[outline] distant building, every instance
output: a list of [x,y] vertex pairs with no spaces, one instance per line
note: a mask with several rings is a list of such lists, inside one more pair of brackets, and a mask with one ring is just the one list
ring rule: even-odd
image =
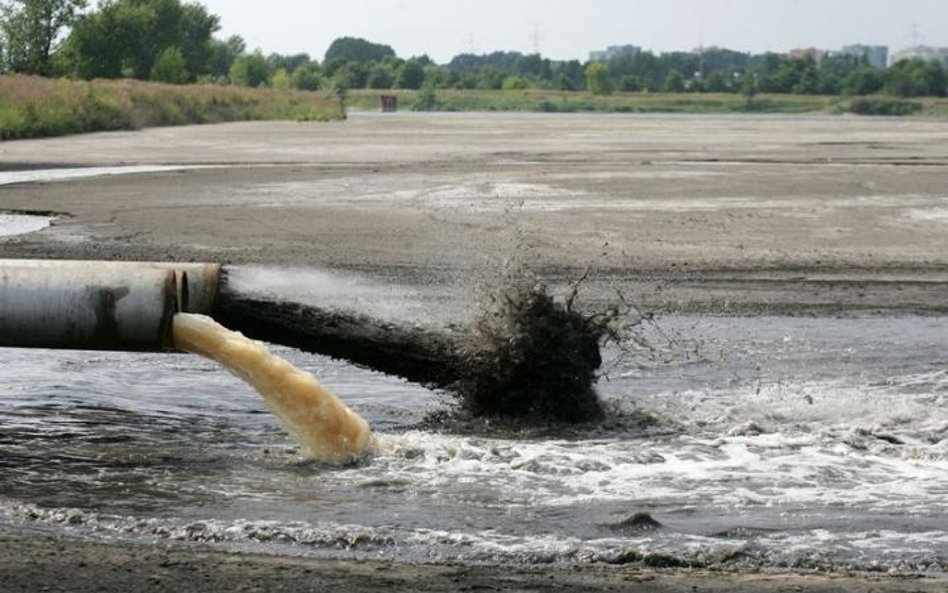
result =
[[609,46],[607,49],[598,51],[591,51],[589,55],[589,61],[594,62],[605,62],[617,57],[630,56],[635,56],[641,53],[642,47],[631,45],[623,45],[621,46]]
[[888,65],[889,50],[887,46],[875,46],[857,44],[851,45],[843,46],[840,52],[843,55],[847,55],[852,56],[866,60],[870,65],[880,69],[885,69]]
[[918,58],[926,60],[936,61],[940,62],[943,66],[948,67],[948,48],[944,47],[918,46],[914,46],[895,53],[892,57],[892,63],[896,63],[902,60]]
[[819,62],[826,53],[826,51],[811,47],[812,48],[799,48],[790,50],[787,54],[790,58],[798,59],[811,58],[818,62]]

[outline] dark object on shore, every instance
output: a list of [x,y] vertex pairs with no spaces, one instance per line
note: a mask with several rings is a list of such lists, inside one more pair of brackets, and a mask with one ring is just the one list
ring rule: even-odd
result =
[[366,316],[242,295],[230,288],[224,281],[213,314],[218,321],[253,338],[288,345],[306,351],[340,358],[432,387],[445,389],[458,396],[460,412],[469,416],[513,418],[531,423],[551,420],[575,423],[600,419],[604,412],[593,388],[601,362],[599,345],[608,332],[602,317],[587,317],[571,309],[572,298],[566,304],[556,303],[541,285],[507,288],[495,294],[472,326],[458,329],[428,329],[394,324]]
[[398,108],[398,97],[393,95],[380,95],[380,101],[381,111],[386,113],[397,112]]

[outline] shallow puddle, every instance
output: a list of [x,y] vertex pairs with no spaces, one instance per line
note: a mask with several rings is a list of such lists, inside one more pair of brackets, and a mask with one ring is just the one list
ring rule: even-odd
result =
[[25,234],[38,231],[47,228],[51,225],[53,218],[48,216],[30,215],[23,214],[5,213],[0,212],[0,237],[7,237]]

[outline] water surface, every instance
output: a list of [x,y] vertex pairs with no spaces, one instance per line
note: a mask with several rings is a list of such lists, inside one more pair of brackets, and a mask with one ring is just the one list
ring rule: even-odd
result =
[[[298,460],[295,445],[250,389],[212,363],[190,355],[0,350],[0,520],[24,526],[41,526],[85,538],[162,540],[187,545],[197,542],[277,553],[419,561],[583,564],[628,562],[749,569],[853,569],[942,572],[948,565],[948,318],[713,318],[678,316],[663,318],[645,332],[656,347],[642,352],[608,352],[608,374],[599,389],[616,416],[606,426],[540,433],[480,432],[460,434],[419,425],[427,413],[447,406],[451,397],[346,364],[285,349],[280,352],[318,377],[375,426],[383,449],[363,465],[339,469]],[[656,531],[616,527],[624,518],[647,511],[664,526]]]

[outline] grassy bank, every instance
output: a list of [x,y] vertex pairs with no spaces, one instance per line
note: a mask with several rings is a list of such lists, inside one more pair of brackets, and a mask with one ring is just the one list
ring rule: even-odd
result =
[[[584,92],[536,90],[501,91],[466,90],[437,90],[432,110],[447,111],[511,111],[534,112],[677,113],[854,113],[864,115],[897,115],[948,116],[948,100],[931,98],[904,100],[882,97],[848,97],[776,94],[759,95],[749,101],[746,97],[734,94],[656,93],[618,93],[606,96],[599,96]],[[386,94],[398,97],[400,110],[410,110],[416,105],[420,92],[405,90],[355,90],[349,92],[346,102],[349,108],[377,111],[380,107],[380,95]]]
[[[552,112],[669,113],[723,113],[754,112],[801,113],[828,110],[835,98],[816,96],[790,95],[762,95],[749,102],[745,97],[733,94],[653,93],[618,93],[606,96],[595,95],[585,92],[537,90],[497,91],[469,90],[437,90],[435,109],[445,111],[507,111]],[[419,91],[383,91],[358,90],[348,92],[347,105],[352,108],[378,110],[380,94],[389,94],[399,97],[399,109],[411,109],[418,99]]]
[[198,85],[177,86],[128,80],[96,80],[91,82],[23,76],[0,77],[0,140],[30,138],[109,130],[132,130],[146,127],[248,120],[307,120],[324,121],[345,119],[344,107],[340,101],[309,92]]

